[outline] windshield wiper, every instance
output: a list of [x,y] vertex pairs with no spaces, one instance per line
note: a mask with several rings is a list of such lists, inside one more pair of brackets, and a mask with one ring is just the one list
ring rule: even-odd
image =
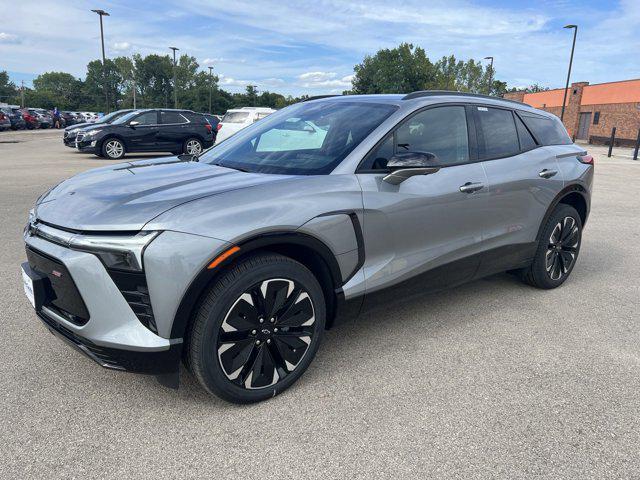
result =
[[234,167],[222,164],[223,163],[212,163],[212,165],[219,166],[226,168],[232,169],[243,172],[247,173],[251,173],[251,171],[240,167]]

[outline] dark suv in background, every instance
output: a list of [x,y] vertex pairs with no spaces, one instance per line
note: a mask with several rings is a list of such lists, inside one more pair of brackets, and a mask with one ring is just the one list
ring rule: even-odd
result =
[[26,123],[22,116],[21,112],[17,109],[13,109],[10,107],[0,107],[0,112],[9,119],[10,123],[10,128],[14,130],[22,129],[26,129]]
[[76,117],[76,123],[73,125],[65,128],[63,136],[63,143],[67,146],[72,148],[76,147],[75,141],[76,135],[80,129],[93,126],[105,124],[109,124],[124,115],[135,110],[125,109],[113,112],[106,115],[94,122],[85,122]]
[[176,154],[183,153],[195,155],[212,146],[214,141],[212,127],[202,114],[187,110],[167,109],[147,109],[131,112],[122,116],[109,124],[94,125],[79,130],[76,137],[76,147],[83,152],[88,152],[111,159],[119,159],[129,152],[170,152]]

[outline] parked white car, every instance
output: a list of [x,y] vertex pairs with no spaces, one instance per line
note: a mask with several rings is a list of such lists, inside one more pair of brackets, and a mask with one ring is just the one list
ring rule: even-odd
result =
[[276,111],[276,110],[265,107],[245,107],[238,109],[232,109],[228,110],[217,127],[218,130],[216,140],[217,143],[231,136],[244,128]]
[[91,112],[79,112],[85,121],[86,122],[94,123],[99,117],[97,113]]

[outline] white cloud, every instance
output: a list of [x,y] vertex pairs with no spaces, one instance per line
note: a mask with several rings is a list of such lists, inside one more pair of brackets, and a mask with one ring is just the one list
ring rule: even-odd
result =
[[132,45],[128,42],[116,42],[112,44],[112,49],[118,51],[123,52],[121,51],[126,51],[130,50],[131,46]]
[[246,59],[244,59],[240,58],[236,59],[220,57],[218,58],[205,58],[201,63],[206,66],[212,66],[223,63],[227,64],[228,63],[246,63]]
[[0,32],[0,43],[12,44],[15,43],[20,43],[20,41],[17,35],[10,34],[5,32]]
[[330,88],[334,91],[346,88],[351,87],[352,83],[353,75],[347,75],[337,79],[338,74],[334,72],[329,72],[316,71],[312,72],[308,72],[298,75],[299,85],[304,88],[317,89],[325,89]]

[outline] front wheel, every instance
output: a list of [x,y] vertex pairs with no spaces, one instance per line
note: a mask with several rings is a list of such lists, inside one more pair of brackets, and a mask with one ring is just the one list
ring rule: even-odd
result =
[[187,350],[189,366],[203,387],[217,396],[234,403],[251,403],[271,398],[293,384],[305,371],[313,359],[320,344],[324,329],[326,312],[322,290],[315,277],[306,267],[290,258],[275,254],[260,254],[243,260],[213,284],[205,295],[187,338]]
[[101,149],[102,156],[106,158],[115,160],[124,157],[125,151],[124,144],[119,139],[113,138],[109,138],[103,142]]
[[184,142],[183,149],[184,154],[194,155],[198,155],[202,152],[203,148],[203,144],[199,139],[195,138],[190,138]]
[[559,204],[551,215],[543,229],[534,259],[530,267],[523,271],[523,280],[527,283],[538,288],[549,289],[558,287],[566,280],[571,273],[577,260],[581,244],[582,226],[581,217],[573,207],[563,204]]

